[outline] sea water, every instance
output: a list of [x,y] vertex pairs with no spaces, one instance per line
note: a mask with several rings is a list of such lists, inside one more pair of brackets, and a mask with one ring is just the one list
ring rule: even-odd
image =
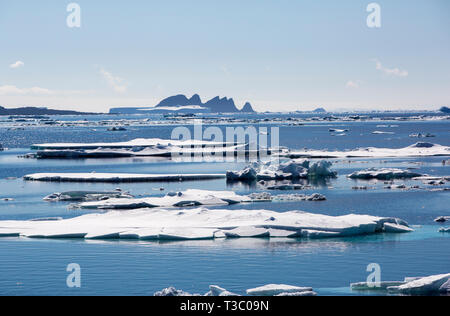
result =
[[[400,280],[408,276],[423,276],[450,272],[450,234],[437,233],[440,226],[432,220],[440,215],[449,215],[450,196],[447,191],[385,189],[383,182],[373,182],[349,180],[346,175],[354,171],[371,167],[417,168],[416,172],[434,175],[450,175],[448,165],[442,165],[443,157],[415,158],[353,159],[334,162],[333,169],[338,172],[338,178],[326,182],[312,183],[311,189],[296,192],[284,191],[271,194],[304,193],[322,193],[328,198],[322,202],[273,202],[229,206],[230,209],[267,209],[281,212],[296,210],[332,215],[340,215],[352,213],[403,218],[413,225],[415,232],[407,234],[382,235],[314,241],[277,239],[253,239],[175,242],[84,241],[80,240],[35,240],[24,238],[0,238],[0,295],[149,295],[168,286],[173,286],[192,293],[206,293],[210,284],[216,284],[234,292],[244,294],[245,289],[272,283],[282,283],[303,286],[311,286],[321,295],[359,295],[368,293],[350,292],[349,283],[365,281],[369,273],[365,270],[370,263],[380,264],[382,280]],[[50,217],[70,218],[88,213],[84,210],[68,208],[70,203],[51,203],[43,201],[43,197],[54,192],[82,190],[113,190],[118,187],[136,196],[162,196],[168,192],[188,189],[231,190],[244,194],[261,191],[261,187],[217,180],[192,182],[116,184],[98,183],[59,183],[25,182],[20,178],[26,174],[44,172],[93,172],[160,173],[222,173],[228,170],[240,170],[246,163],[177,163],[161,158],[90,159],[86,160],[36,160],[17,157],[30,152],[29,147],[32,143],[55,142],[87,142],[126,141],[136,138],[170,138],[173,125],[128,127],[126,132],[108,132],[105,127],[94,131],[88,127],[27,127],[23,130],[10,130],[0,125],[0,143],[9,150],[0,153],[0,220],[21,220]],[[421,140],[450,146],[450,125],[447,121],[359,122],[329,122],[307,123],[302,126],[280,126],[280,144],[291,148],[338,149],[342,150],[368,146],[398,148],[407,146]],[[82,288],[68,288],[66,284],[66,266],[74,262],[81,266]],[[332,136],[328,128],[350,129],[346,136]],[[424,139],[410,138],[410,133],[433,133],[436,137]],[[397,181],[408,186],[423,184],[412,181]],[[371,134],[376,130],[390,131],[395,134]],[[352,190],[353,186],[367,186],[369,190]],[[381,124],[398,127],[377,127]]]

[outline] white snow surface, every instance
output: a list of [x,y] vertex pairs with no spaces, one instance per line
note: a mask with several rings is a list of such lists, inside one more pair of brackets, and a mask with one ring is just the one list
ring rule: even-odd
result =
[[352,179],[371,179],[388,180],[392,179],[413,178],[420,177],[423,175],[411,171],[393,168],[380,168],[382,169],[374,168],[370,168],[365,170],[357,171],[347,176]]
[[210,191],[204,190],[190,189],[183,192],[172,192],[163,197],[150,197],[137,199],[133,198],[131,199],[113,198],[101,201],[87,202],[79,204],[78,207],[86,209],[132,209],[141,208],[164,207],[177,207],[196,206],[227,205],[247,202],[251,202],[250,197],[238,195],[232,191]]
[[263,286],[246,290],[247,295],[258,296],[275,296],[280,294],[295,293],[312,292],[313,289],[310,287],[301,287],[289,285],[281,284],[269,284]]
[[441,156],[450,156],[450,147],[437,144],[427,143],[420,142],[404,148],[378,148],[374,147],[362,148],[346,151],[307,150],[296,150],[286,155],[291,158],[365,158],[412,157]]
[[297,236],[305,231],[308,238],[314,238],[314,234],[318,234],[319,238],[361,235],[379,233],[383,232],[385,223],[392,223],[405,226],[407,230],[407,223],[401,220],[393,218],[383,218],[366,215],[348,215],[335,217],[298,211],[283,212],[283,213],[265,210],[210,210],[202,208],[175,210],[171,209],[154,208],[124,211],[111,211],[104,213],[98,213],[88,214],[73,218],[56,221],[0,221],[0,236],[12,235],[17,236],[48,238],[83,238],[106,239],[116,238],[153,239],[172,239],[176,240],[197,239],[209,239],[226,237],[226,232],[230,233],[230,237],[270,237],[272,232],[274,237],[283,236]]
[[62,182],[153,182],[176,181],[205,180],[225,178],[225,174],[136,174],[114,173],[97,173],[94,172],[90,173],[38,173],[23,176],[24,180],[33,181]]
[[442,293],[446,293],[450,291],[450,273],[447,274],[435,275],[416,279],[403,285],[397,286],[387,287],[388,291],[393,293],[404,294],[417,295],[421,294]]

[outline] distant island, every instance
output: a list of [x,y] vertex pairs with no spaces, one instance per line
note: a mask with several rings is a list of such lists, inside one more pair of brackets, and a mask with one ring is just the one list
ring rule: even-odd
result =
[[36,107],[25,107],[8,109],[1,106],[0,107],[0,116],[11,115],[26,115],[24,116],[33,115],[88,115],[95,114],[97,113],[92,113],[80,112],[68,110],[54,110],[46,108]]
[[237,108],[233,99],[225,97],[221,98],[218,96],[204,103],[202,101],[199,95],[195,94],[190,98],[188,98],[184,95],[180,94],[166,98],[153,107],[138,107],[116,108],[110,109],[110,114],[136,114],[153,113],[157,114],[176,113],[253,113],[255,112],[248,101],[241,110]]
[[444,113],[450,113],[450,108],[449,107],[445,107],[445,106],[441,108],[440,111]]

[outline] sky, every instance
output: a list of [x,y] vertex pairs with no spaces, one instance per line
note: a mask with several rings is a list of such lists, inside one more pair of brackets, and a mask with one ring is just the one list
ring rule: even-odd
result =
[[[310,110],[321,107],[331,110],[431,110],[450,105],[450,0],[379,0],[381,27],[369,28],[367,6],[374,1],[349,0],[345,1],[327,0],[199,0],[129,1],[81,0],[75,1],[53,0],[0,0],[0,105],[5,107],[32,106],[102,112],[112,107],[153,106],[166,97],[177,94],[191,95],[198,93],[204,102],[215,96],[232,97],[240,108],[248,100],[257,111],[283,111]],[[72,1],[80,6],[80,27],[69,27],[67,7]]]

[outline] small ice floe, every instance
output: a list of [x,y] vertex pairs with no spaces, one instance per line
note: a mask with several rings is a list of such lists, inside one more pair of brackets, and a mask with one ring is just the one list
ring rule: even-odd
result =
[[320,158],[324,159],[331,158],[386,158],[390,157],[394,158],[401,157],[416,157],[439,156],[450,156],[450,147],[441,145],[423,142],[420,142],[404,148],[378,148],[374,147],[362,148],[346,151],[307,150],[296,150],[283,155],[290,158]]
[[104,191],[71,191],[59,193],[54,193],[44,197],[44,201],[54,202],[61,201],[72,201],[76,202],[87,201],[97,201],[104,200],[112,198],[125,198],[129,199],[134,197],[125,192],[121,192],[117,190],[112,192]]
[[448,274],[435,275],[416,279],[399,286],[392,286],[387,288],[388,292],[397,294],[416,295],[431,294],[446,293],[450,292],[450,273]]
[[273,196],[272,201],[326,201],[327,199],[324,195],[317,193],[315,193],[310,195],[298,194],[282,194]]
[[156,208],[124,211],[111,211],[99,214],[89,214],[58,221],[0,221],[0,234],[19,234],[26,237],[35,238],[63,238],[116,239],[171,240],[196,240],[222,238],[253,237],[274,237],[307,238],[311,239],[318,238],[346,237],[382,233],[400,233],[412,231],[406,222],[395,218],[384,218],[366,215],[358,215],[332,216],[308,213],[299,211],[279,212],[263,210],[190,209],[176,210]]
[[433,221],[440,223],[443,223],[447,221],[450,221],[450,216],[441,216],[437,218]]
[[240,296],[240,295],[227,291],[227,290],[216,285],[210,285],[209,288],[211,290],[204,295],[205,296],[221,297],[224,296]]
[[445,227],[447,228],[443,227],[439,229],[439,232],[442,233],[450,233],[450,227]]
[[436,137],[436,136],[430,133],[412,133],[414,134],[410,134],[409,137],[414,138],[429,138]]
[[281,284],[270,284],[263,286],[246,290],[246,293],[251,296],[277,296],[283,294],[285,294],[281,296],[288,296],[288,294],[292,294],[296,293],[300,295],[294,295],[297,296],[302,296],[301,293],[308,293],[309,295],[313,293],[313,289],[310,287],[301,287],[289,285]]
[[84,209],[136,209],[143,208],[166,207],[187,207],[202,206],[229,205],[253,201],[250,197],[238,195],[232,191],[214,191],[190,189],[183,192],[169,192],[166,196],[162,197],[132,198],[122,199],[124,198],[111,198],[99,201],[81,203],[77,206]]
[[331,128],[330,127],[329,132],[340,133],[344,133],[350,131],[347,129],[339,129]]
[[252,167],[248,167],[241,171],[227,171],[227,180],[232,181],[258,181],[262,180],[266,181],[273,180],[288,180],[314,178],[316,179],[321,178],[336,177],[336,173],[330,170],[332,163],[327,161],[310,162],[309,160],[297,159],[285,162],[281,164],[262,164]]
[[388,287],[397,286],[399,286],[404,284],[407,282],[399,281],[383,281],[375,284],[364,282],[352,283],[350,286],[351,290],[358,291],[386,291]]
[[154,296],[165,296],[170,297],[179,296],[183,297],[196,296],[200,296],[200,294],[191,294],[187,292],[185,292],[181,290],[177,290],[177,289],[173,287],[169,287],[169,288],[164,289],[155,293],[154,292]]
[[278,184],[276,185],[270,185],[266,187],[267,190],[271,190],[273,191],[277,190],[284,191],[289,191],[302,190],[306,187],[305,186],[298,184]]
[[382,169],[374,168],[369,168],[369,169],[358,171],[348,175],[348,178],[353,179],[376,179],[381,180],[404,179],[408,179],[422,176],[422,174],[417,173],[407,170],[398,169],[392,168],[380,168]]
[[119,131],[127,131],[127,129],[123,127],[119,126],[120,127],[114,127],[116,126],[112,127],[111,127],[106,130],[109,131],[114,131],[112,132]]
[[373,131],[372,134],[383,134],[392,135],[396,133],[393,132],[379,131]]
[[12,198],[2,198],[1,200],[5,202],[7,202],[14,201],[14,199]]
[[23,179],[27,181],[61,182],[102,182],[109,183],[132,182],[161,182],[184,181],[208,180],[225,178],[225,174],[127,174],[105,173],[41,173],[37,174],[32,174],[24,176]]

